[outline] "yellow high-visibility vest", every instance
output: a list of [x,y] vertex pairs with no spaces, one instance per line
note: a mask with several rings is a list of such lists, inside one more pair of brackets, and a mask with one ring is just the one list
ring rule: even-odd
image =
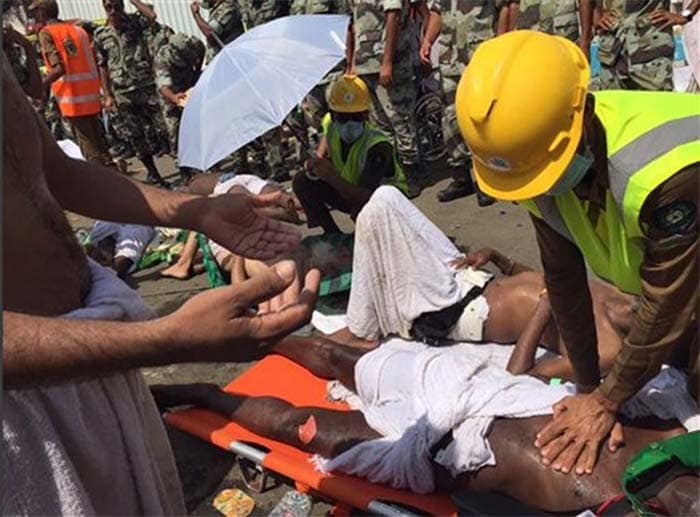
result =
[[[323,131],[327,139],[331,161],[344,180],[353,185],[358,186],[369,150],[374,146],[383,142],[391,143],[388,137],[365,122],[365,130],[360,138],[352,144],[345,161],[342,156],[342,143],[338,132],[331,120],[329,113],[323,119]],[[394,186],[403,192],[407,193],[407,183],[401,166],[397,161],[395,153],[393,153],[394,175],[384,182]]]
[[606,196],[604,212],[600,213],[595,226],[587,215],[589,202],[578,198],[573,191],[557,196],[543,196],[521,203],[529,210],[578,246],[593,273],[617,286],[623,292],[640,294],[641,289],[639,268],[644,254],[645,229],[640,226],[639,216],[645,201],[651,192],[677,172],[692,164],[700,162],[700,97],[693,94],[633,91],[603,91],[594,93],[596,114],[605,128],[610,186]]

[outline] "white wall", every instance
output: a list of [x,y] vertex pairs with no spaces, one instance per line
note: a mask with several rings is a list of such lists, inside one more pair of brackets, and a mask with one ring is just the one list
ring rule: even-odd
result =
[[[145,0],[145,3],[152,3],[157,14],[159,22],[168,25],[177,32],[182,32],[202,38],[201,34],[192,17],[189,6],[192,0]],[[57,0],[61,18],[66,19],[77,18],[90,20],[105,19],[105,14],[100,0]],[[127,12],[136,11],[128,0],[124,0]]]

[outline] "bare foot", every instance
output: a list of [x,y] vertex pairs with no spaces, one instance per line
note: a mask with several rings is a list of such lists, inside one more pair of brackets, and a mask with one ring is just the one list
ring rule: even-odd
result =
[[190,268],[184,265],[177,263],[161,271],[160,275],[164,277],[168,277],[183,280],[189,279],[191,277]]

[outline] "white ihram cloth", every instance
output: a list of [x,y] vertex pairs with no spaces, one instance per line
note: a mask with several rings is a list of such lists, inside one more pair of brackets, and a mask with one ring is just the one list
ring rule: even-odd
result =
[[[347,313],[348,328],[354,335],[366,339],[377,339],[384,336],[397,335],[408,338],[414,320],[422,314],[440,310],[460,302],[472,286],[483,287],[490,277],[489,273],[469,269],[456,272],[449,264],[462,254],[446,236],[403,195],[395,187],[383,186],[377,189],[357,217],[355,235],[352,284]],[[481,295],[468,306],[475,311],[465,310],[465,317],[470,318],[471,332],[480,332],[489,308]]]
[[[340,471],[418,493],[430,493],[434,488],[430,448],[452,429],[454,440],[433,458],[455,475],[497,463],[487,438],[494,418],[521,418],[552,413],[552,405],[576,390],[572,384],[551,386],[526,375],[514,376],[505,370],[514,347],[494,344],[465,344],[436,348],[419,343],[393,338],[362,357],[355,366],[356,395],[335,383],[329,383],[329,395],[336,400],[345,400],[354,409],[362,411],[368,425],[385,437],[359,444],[330,460],[315,456],[314,461],[323,472]],[[700,417],[697,404],[688,393],[686,375],[674,368],[664,367],[660,374],[646,384],[622,409],[623,414],[631,418],[654,416],[664,419],[677,419],[689,431],[700,429]],[[548,353],[540,348],[538,358]]]
[[487,439],[491,424],[496,417],[517,418],[551,414],[553,404],[574,391],[572,386],[549,386],[534,378],[525,375],[515,376],[506,371],[503,362],[509,348],[466,344],[437,348],[399,339],[390,339],[374,350],[361,357],[355,368],[355,379],[360,408],[369,426],[385,437],[359,444],[330,460],[316,459],[322,471],[340,471],[418,493],[429,493],[435,490],[430,448],[452,430],[454,439],[447,448],[436,455],[435,460],[456,475],[496,463]]
[[131,260],[132,264],[128,273],[135,271],[142,256],[149,243],[155,238],[156,233],[153,227],[142,225],[118,223],[98,220],[94,224],[91,230],[90,237],[90,242],[97,244],[101,241],[110,237],[115,240],[114,257],[122,257]]
[[[2,462],[3,467],[2,484],[3,515],[83,515],[102,514],[125,515],[172,515],[185,513],[181,488],[171,449],[158,410],[139,371],[132,370],[95,379],[33,388],[4,390],[2,401],[3,433]],[[136,293],[115,276],[115,272],[90,261],[92,286],[84,307],[66,314],[63,318],[120,321],[135,321],[149,318],[152,314]]]
[[[264,187],[272,183],[256,176],[247,174],[226,173],[221,176],[214,188],[212,196],[216,196],[228,193],[234,187],[241,187],[253,195],[260,195]],[[210,239],[209,242],[210,250],[217,261],[221,266],[223,261],[230,253],[227,249]]]

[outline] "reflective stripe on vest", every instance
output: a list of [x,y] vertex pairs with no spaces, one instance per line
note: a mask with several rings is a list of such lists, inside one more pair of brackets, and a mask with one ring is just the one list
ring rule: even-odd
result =
[[578,246],[592,270],[600,277],[613,283],[624,292],[639,294],[641,290],[639,270],[643,257],[645,234],[639,223],[639,215],[649,194],[674,174],[692,164],[700,162],[700,103],[697,96],[690,94],[610,91],[595,93],[595,110],[605,129],[608,158],[608,171],[610,190],[606,193],[605,208],[600,212],[595,227],[587,214],[588,202],[580,199],[572,192],[553,197],[544,196],[521,203],[556,231]]
[[[324,118],[323,129],[328,141],[329,150],[332,163],[343,179],[349,183],[356,186],[359,184],[369,150],[374,146],[383,142],[392,143],[384,134],[373,128],[369,124],[365,124],[365,130],[360,138],[352,144],[345,161],[342,157],[342,143],[338,131],[329,118]],[[407,183],[402,169],[396,158],[393,152],[394,175],[386,183],[393,185],[403,192],[407,192]]]
[[[50,34],[60,55],[64,73],[51,87],[62,114],[67,117],[83,116],[96,114],[101,111],[100,92],[100,78],[88,35],[83,29],[68,23],[57,23],[47,25],[43,30]],[[65,44],[70,40],[75,46],[75,54],[69,52]],[[49,66],[48,57],[44,56],[45,63]]]

